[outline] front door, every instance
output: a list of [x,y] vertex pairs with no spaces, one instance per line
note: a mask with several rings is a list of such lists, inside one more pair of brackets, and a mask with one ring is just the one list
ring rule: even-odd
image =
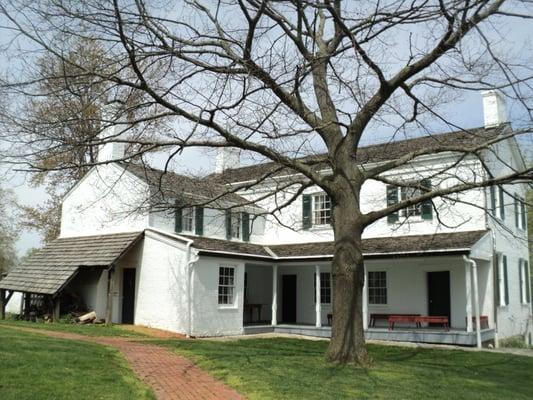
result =
[[122,313],[122,323],[127,324],[134,324],[134,310],[135,292],[136,270],[132,268],[123,269],[123,290]]
[[296,286],[297,279],[297,275],[282,275],[282,322],[287,323],[296,323],[296,308],[297,284]]
[[451,320],[450,293],[450,271],[440,271],[438,272],[427,272],[428,290],[428,316],[447,316]]

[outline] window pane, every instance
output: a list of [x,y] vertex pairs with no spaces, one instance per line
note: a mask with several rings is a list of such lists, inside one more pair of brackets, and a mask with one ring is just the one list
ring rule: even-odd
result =
[[369,304],[387,304],[387,290],[386,275],[386,271],[369,271],[367,279],[368,279],[368,294]]

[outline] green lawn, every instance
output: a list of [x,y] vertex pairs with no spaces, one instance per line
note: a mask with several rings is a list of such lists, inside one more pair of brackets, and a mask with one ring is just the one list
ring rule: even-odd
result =
[[126,327],[118,325],[112,325],[108,326],[104,324],[89,324],[85,325],[69,323],[48,323],[11,320],[2,320],[0,323],[0,328],[3,324],[9,326],[15,326],[31,328],[65,332],[90,336],[107,336],[130,337],[146,337],[146,335],[130,330]]
[[113,349],[93,344],[57,339],[0,327],[0,399],[7,400],[75,399],[79,400],[116,399],[154,399],[152,392],[135,377],[120,354]]
[[465,399],[531,399],[533,394],[533,358],[494,353],[422,349],[374,345],[368,346],[375,363],[371,369],[365,369],[352,366],[342,367],[329,364],[323,360],[327,342],[290,339],[250,339],[228,342],[199,340],[191,341],[173,341],[159,342],[172,347],[179,353],[196,361],[198,365],[220,378],[251,399],[446,399],[450,400]]

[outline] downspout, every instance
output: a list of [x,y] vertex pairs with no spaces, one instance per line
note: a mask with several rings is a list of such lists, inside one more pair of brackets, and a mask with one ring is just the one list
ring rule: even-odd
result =
[[476,331],[476,338],[477,348],[482,348],[481,336],[480,309],[479,305],[478,288],[477,263],[472,259],[466,256],[463,256],[465,262],[470,263],[472,267],[472,271],[474,298],[475,319]]
[[500,347],[499,346],[498,326],[498,314],[499,300],[496,296],[497,290],[499,294],[500,289],[499,284],[499,261],[497,256],[496,247],[496,238],[495,231],[491,228],[492,246],[492,252],[493,286],[493,317],[494,321],[495,331],[494,343],[496,348]]
[[196,253],[193,258],[191,255],[192,252],[191,247],[194,241],[188,241],[186,245],[186,263],[187,285],[187,322],[186,337],[190,339],[192,332],[192,289],[193,267],[195,263],[199,260],[199,256]]

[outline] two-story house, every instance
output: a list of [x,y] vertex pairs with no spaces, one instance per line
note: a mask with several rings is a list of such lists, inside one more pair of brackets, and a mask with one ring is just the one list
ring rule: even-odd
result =
[[[198,336],[233,335],[275,331],[328,337],[330,330],[332,297],[331,261],[333,251],[330,198],[317,187],[306,189],[297,199],[273,215],[268,212],[293,193],[289,183],[297,174],[270,163],[240,167],[237,152],[222,148],[217,159],[217,172],[203,179],[163,172],[131,163],[110,163],[95,167],[64,197],[60,237],[39,251],[0,282],[3,303],[12,292],[24,292],[26,308],[36,298],[49,299],[58,314],[65,293],[75,293],[100,317],[118,323],[132,323]],[[525,199],[526,188],[522,183],[487,189],[481,188],[404,209],[374,223],[364,231],[365,278],[363,311],[366,338],[471,345],[523,334],[531,342],[531,304]],[[424,186],[443,186],[484,177],[489,173],[496,176],[523,165],[518,143],[512,138],[498,142],[479,159],[448,152],[421,157],[410,165],[388,174],[393,178],[424,181]],[[437,144],[471,145],[509,132],[501,97],[495,92],[484,93],[485,127],[376,145],[361,148],[357,157],[363,164],[384,162],[409,151]],[[370,179],[362,188],[362,211],[377,209],[417,194],[411,189],[401,188]],[[119,158],[124,151],[123,144],[109,144],[99,152],[100,161]],[[426,323],[425,316],[444,316],[450,327]],[[391,316],[406,317],[397,319],[395,326],[389,325]],[[175,200],[176,209],[161,206]]]

